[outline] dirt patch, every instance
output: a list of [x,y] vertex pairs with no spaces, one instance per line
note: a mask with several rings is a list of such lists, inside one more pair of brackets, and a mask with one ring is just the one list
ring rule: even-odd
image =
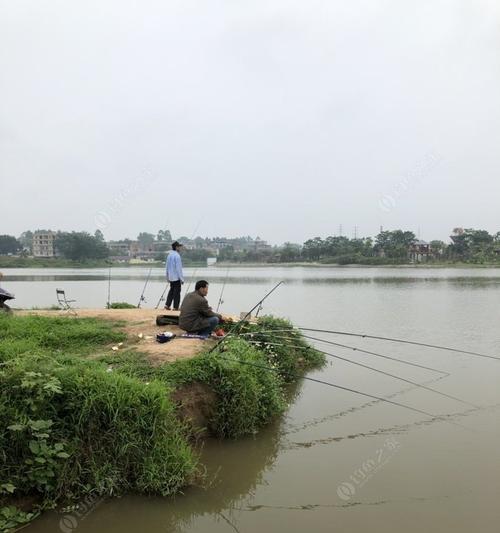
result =
[[[132,347],[145,354],[153,364],[157,365],[182,359],[191,358],[203,351],[212,347],[216,341],[212,340],[190,339],[178,338],[185,332],[177,326],[156,326],[156,315],[163,314],[171,316],[178,316],[179,312],[151,309],[77,309],[78,318],[89,317],[112,321],[123,322],[123,326],[116,326],[127,334],[127,340],[120,346],[116,345],[113,352],[113,346],[109,346],[110,354]],[[35,314],[47,316],[65,316],[59,311],[45,310],[20,311],[18,314]],[[169,331],[177,335],[172,341],[162,344],[156,342],[156,334]]]
[[178,407],[178,414],[179,418],[188,423],[192,429],[193,436],[197,439],[206,437],[212,435],[211,426],[211,422],[215,414],[218,400],[218,395],[206,384],[198,382],[193,382],[179,387],[171,394],[171,398]]

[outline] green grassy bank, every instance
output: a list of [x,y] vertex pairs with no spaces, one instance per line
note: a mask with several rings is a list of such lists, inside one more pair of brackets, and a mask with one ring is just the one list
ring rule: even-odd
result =
[[[15,256],[0,256],[0,268],[102,268],[117,267],[121,268],[136,267],[164,267],[166,261],[136,262],[131,263],[116,261],[112,259],[90,259],[82,261],[76,261],[57,257],[56,258],[23,257]],[[191,261],[187,258],[183,258],[183,262],[184,266],[193,267],[201,267],[206,266],[206,261]]]
[[0,530],[8,530],[30,520],[45,508],[77,501],[87,495],[112,496],[129,492],[171,495],[194,481],[200,475],[195,437],[199,430],[184,413],[182,395],[195,385],[208,392],[205,416],[209,434],[230,439],[253,433],[284,411],[286,383],[297,379],[305,368],[322,364],[323,356],[307,346],[298,333],[290,333],[290,340],[273,343],[273,330],[290,327],[285,321],[265,317],[258,325],[247,326],[233,338],[229,337],[214,352],[160,366],[152,366],[146,356],[132,349],[110,353],[109,344],[126,340],[119,324],[91,319],[80,319],[33,316],[9,316],[0,314],[0,513]]

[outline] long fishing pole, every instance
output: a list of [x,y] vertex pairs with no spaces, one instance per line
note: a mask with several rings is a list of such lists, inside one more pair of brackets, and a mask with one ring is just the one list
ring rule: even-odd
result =
[[241,323],[245,322],[247,318],[251,316],[252,312],[257,308],[260,307],[265,300],[281,285],[285,282],[281,281],[273,287],[255,306],[251,309],[247,313],[239,322]]
[[[400,363],[406,365],[431,371],[445,376],[449,376],[449,373],[435,368],[426,366],[378,353],[361,349],[359,348],[333,342],[318,338],[305,335],[301,333],[302,337],[312,340],[323,342],[327,344],[338,346],[353,350]],[[295,332],[295,330],[285,330],[270,329],[266,330],[261,330],[254,332],[240,333],[241,336],[250,336],[257,335],[261,333],[290,332]],[[274,335],[274,339],[282,339],[295,340],[293,337]]]
[[450,347],[419,342],[371,335],[346,332],[335,331],[310,328],[298,326],[286,328],[280,328],[267,330],[267,332],[304,332],[302,331],[325,333],[343,335],[389,341],[406,344],[414,345],[460,353],[480,357],[497,360],[500,360],[500,357],[488,355],[476,352],[468,351]]
[[333,334],[351,336],[371,339],[387,341],[420,346],[437,349],[470,355],[490,359],[500,360],[500,357],[454,348],[440,345],[436,345],[415,341],[371,335],[348,332],[327,330],[317,329],[297,326],[297,329],[304,331],[308,331]]
[[368,365],[339,356],[326,351],[318,350],[319,352],[336,359],[341,360],[354,365],[362,367],[381,374],[392,378],[415,386],[429,391],[439,395],[456,401],[469,406],[470,407],[479,408],[481,407],[471,403],[454,396],[445,393],[418,383],[414,381],[404,378],[400,376],[389,373]]
[[164,296],[166,292],[168,287],[169,287],[169,284],[167,283],[157,303],[155,307],[155,309],[159,309],[158,308],[161,302],[165,299]]
[[190,279],[187,288],[185,292],[185,295],[187,295],[192,284],[193,279],[195,279],[198,268],[199,267],[196,267],[193,272],[192,276],[190,276]]
[[108,278],[108,290],[107,305],[108,310],[111,306],[110,296],[111,282],[111,267],[109,267]]
[[213,347],[206,353],[212,353],[216,348],[221,346],[224,341],[229,337],[237,334],[246,320],[256,308],[272,294],[280,285],[285,282],[281,281],[273,287],[251,310],[244,315],[239,321],[232,325],[231,330]]
[[152,270],[152,266],[149,270],[147,278],[142,292],[138,303],[137,308],[140,308],[141,304],[144,300],[144,303],[146,300],[144,296],[144,294],[150,278]]
[[[469,406],[470,407],[480,408],[481,407],[456,397],[418,383],[400,376],[392,374],[371,366],[328,352],[314,348],[317,351],[327,356],[358,366],[362,367],[381,374],[394,379],[408,383],[415,386],[429,391],[442,396],[459,402]],[[265,345],[272,345],[272,343],[261,343]],[[250,343],[257,343],[260,341],[250,341]],[[287,346],[285,343],[280,346]],[[290,348],[295,347],[289,345]],[[313,339],[314,340],[322,340],[320,339]],[[310,336],[305,338],[311,338]]]
[[229,273],[230,267],[228,267],[226,273],[226,277],[225,275],[224,281],[219,298],[218,304],[216,310],[217,314],[222,303],[224,303],[223,298],[223,296],[227,281]]
[[[310,381],[328,386],[370,398],[387,403],[424,415],[433,419],[440,419],[463,428],[464,426],[448,420],[441,415],[437,415],[409,406],[405,404],[367,393],[354,389],[346,387],[330,382],[297,374],[286,372],[287,376]],[[264,369],[279,373],[284,373],[279,369],[273,368],[268,366],[223,356],[218,353],[218,357],[233,362]]]

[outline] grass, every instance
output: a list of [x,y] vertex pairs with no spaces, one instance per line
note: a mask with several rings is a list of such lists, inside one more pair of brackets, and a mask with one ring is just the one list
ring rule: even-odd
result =
[[[119,323],[87,318],[0,315],[0,507],[0,530],[28,521],[41,509],[80,498],[86,494],[110,496],[132,492],[169,495],[177,492],[198,474],[197,454],[190,442],[192,427],[179,419],[177,407],[170,395],[176,388],[193,383],[203,383],[215,392],[216,402],[209,424],[211,432],[220,437],[235,438],[254,433],[285,410],[287,383],[296,379],[302,369],[323,363],[323,356],[308,346],[297,332],[290,333],[290,340],[281,341],[289,346],[268,346],[273,339],[273,330],[290,328],[290,322],[264,317],[258,325],[246,326],[242,332],[252,334],[252,345],[241,336],[228,337],[215,351],[160,366],[152,366],[146,356],[131,349],[109,354],[109,345],[126,339]],[[14,506],[18,498],[37,496],[38,507],[24,514]]]
[[76,319],[69,317],[23,316],[9,316],[0,312],[0,361],[4,361],[17,356],[28,355],[50,355],[54,357],[69,353],[76,356],[90,354],[110,343],[120,342],[126,338],[125,334],[117,329],[118,323],[106,322],[92,318]]

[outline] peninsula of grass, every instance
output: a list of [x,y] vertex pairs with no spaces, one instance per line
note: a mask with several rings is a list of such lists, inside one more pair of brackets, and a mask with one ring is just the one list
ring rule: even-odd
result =
[[[77,501],[86,496],[113,496],[128,493],[172,495],[196,481],[200,474],[196,437],[201,433],[222,438],[235,438],[254,433],[285,411],[287,384],[299,378],[305,369],[323,364],[323,356],[306,344],[298,331],[286,332],[287,340],[274,341],[273,330],[290,329],[290,322],[265,317],[256,325],[247,325],[236,334],[228,336],[214,351],[157,366],[133,347],[112,353],[110,346],[127,340],[120,323],[90,318],[0,315],[0,530],[7,531],[31,520],[44,509]],[[205,429],[193,422],[192,414],[201,407]],[[197,400],[186,410],[194,389]]]

